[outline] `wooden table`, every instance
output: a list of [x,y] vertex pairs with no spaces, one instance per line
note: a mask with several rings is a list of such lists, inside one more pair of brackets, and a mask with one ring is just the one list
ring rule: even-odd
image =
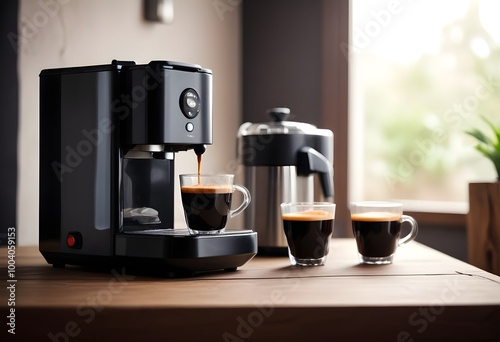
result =
[[[16,251],[15,290],[15,331],[17,340],[30,341],[247,341],[255,340],[294,341],[500,341],[500,278],[415,242],[400,248],[392,265],[366,266],[358,264],[355,242],[351,239],[333,239],[326,266],[310,268],[291,267],[287,258],[256,257],[236,272],[214,273],[193,278],[173,279],[127,275],[118,270],[108,273],[99,273],[76,267],[56,269],[45,263],[36,247],[18,247]],[[7,277],[6,248],[2,248],[0,276],[3,291],[0,306],[2,321],[1,336],[8,335],[5,318],[9,313],[8,300],[10,283]]]

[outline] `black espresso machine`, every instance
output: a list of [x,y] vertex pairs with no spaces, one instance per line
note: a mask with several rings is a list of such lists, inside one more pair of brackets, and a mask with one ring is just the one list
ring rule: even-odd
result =
[[122,267],[141,270],[154,270],[175,276],[215,270],[234,270],[252,258],[257,253],[257,233],[250,230],[236,230],[214,235],[191,235],[186,228],[174,228],[174,156],[176,152],[193,150],[198,154],[205,152],[205,144],[212,144],[212,72],[197,65],[156,60],[142,66],[132,62],[113,61],[112,64],[42,70],[40,74],[40,157],[39,248],[46,261],[58,268],[69,264],[96,267]]

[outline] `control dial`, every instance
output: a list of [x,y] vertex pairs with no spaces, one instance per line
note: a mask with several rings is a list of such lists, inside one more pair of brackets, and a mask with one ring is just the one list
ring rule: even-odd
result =
[[181,94],[179,102],[181,111],[186,118],[191,119],[195,118],[199,114],[200,110],[200,99],[198,94],[193,88],[189,88],[184,90]]

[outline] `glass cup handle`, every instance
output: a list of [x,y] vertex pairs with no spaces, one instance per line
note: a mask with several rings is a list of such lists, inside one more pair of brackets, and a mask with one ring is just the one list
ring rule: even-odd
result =
[[402,215],[401,218],[402,226],[404,222],[409,222],[411,226],[411,230],[409,234],[406,235],[406,236],[399,240],[398,245],[399,246],[403,245],[415,239],[417,235],[418,231],[418,226],[417,222],[413,217],[406,215]]
[[237,208],[235,210],[231,210],[229,213],[229,218],[233,218],[239,214],[250,204],[251,198],[250,191],[249,193],[248,189],[243,186],[235,185],[233,185],[233,189],[240,191],[243,195],[243,201],[241,205]]

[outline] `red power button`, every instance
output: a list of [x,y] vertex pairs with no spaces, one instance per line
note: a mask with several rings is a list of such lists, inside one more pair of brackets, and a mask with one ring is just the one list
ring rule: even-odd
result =
[[76,240],[74,236],[72,235],[68,235],[67,240],[67,245],[70,247],[74,247],[74,246],[76,242]]
[[80,233],[78,232],[71,232],[67,234],[66,240],[67,246],[71,248],[77,249],[81,249],[82,245],[82,237]]

